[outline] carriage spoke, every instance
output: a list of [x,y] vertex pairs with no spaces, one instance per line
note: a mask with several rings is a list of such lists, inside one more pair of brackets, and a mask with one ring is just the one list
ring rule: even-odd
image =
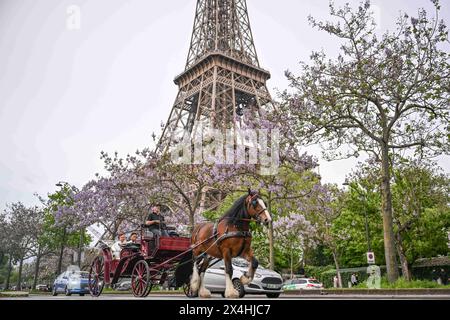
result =
[[135,265],[132,274],[132,284],[133,294],[137,297],[145,297],[149,291],[148,289],[149,285],[149,268],[147,263],[145,260],[141,260]]

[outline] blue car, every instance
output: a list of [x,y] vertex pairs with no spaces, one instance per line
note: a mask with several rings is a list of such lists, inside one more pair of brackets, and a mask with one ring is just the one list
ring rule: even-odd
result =
[[82,296],[89,293],[89,273],[81,271],[66,271],[59,276],[54,282],[52,290],[52,295],[56,296],[60,293],[62,293],[69,297],[72,294],[78,294]]

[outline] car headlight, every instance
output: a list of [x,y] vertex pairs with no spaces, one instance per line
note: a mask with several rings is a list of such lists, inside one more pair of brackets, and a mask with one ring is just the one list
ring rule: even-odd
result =
[[263,276],[261,274],[257,273],[255,273],[255,278],[260,278]]

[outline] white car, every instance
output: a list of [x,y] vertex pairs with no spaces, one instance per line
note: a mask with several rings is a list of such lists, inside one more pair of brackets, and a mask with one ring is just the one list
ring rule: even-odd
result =
[[[253,281],[249,285],[243,286],[239,279],[244,273],[248,271],[249,264],[246,260],[239,258],[232,259],[233,269],[233,277],[232,279],[234,287],[238,291],[241,298],[246,294],[263,294],[270,298],[278,298],[282,292],[282,287],[283,281],[281,275],[274,271],[260,267],[257,268]],[[204,279],[205,287],[213,293],[219,293],[224,295],[225,289],[225,270],[223,259],[220,262],[207,269]]]
[[324,288],[322,283],[321,283],[317,280],[313,278],[298,278],[300,279],[295,279],[286,281],[283,286],[283,290],[287,291],[292,290],[309,290],[322,289]]
[[125,280],[116,285],[115,290],[118,291],[130,291],[131,289],[131,281],[127,280]]

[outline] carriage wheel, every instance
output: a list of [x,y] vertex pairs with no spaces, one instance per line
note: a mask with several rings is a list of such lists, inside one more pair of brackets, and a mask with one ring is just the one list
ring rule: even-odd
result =
[[94,260],[91,265],[89,275],[89,289],[90,293],[93,297],[97,297],[101,294],[104,287],[105,282],[104,281],[104,264],[103,257],[99,256],[94,259]]
[[150,280],[150,272],[148,264],[145,260],[140,260],[142,261],[137,262],[133,269],[131,282],[132,284],[132,290],[135,297],[147,297],[150,292],[152,288],[152,284]]

